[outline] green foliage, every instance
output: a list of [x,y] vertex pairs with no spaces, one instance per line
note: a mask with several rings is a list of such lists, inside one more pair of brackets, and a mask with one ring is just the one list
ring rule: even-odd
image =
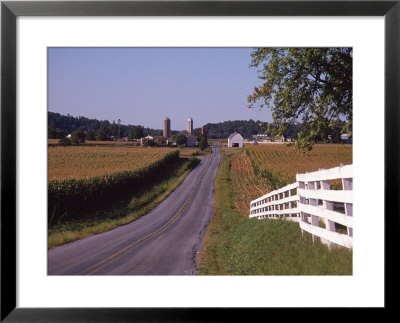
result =
[[63,146],[70,146],[71,144],[71,142],[68,138],[64,137],[59,140],[59,144]]
[[112,125],[111,123],[110,127],[109,125],[108,127],[110,134],[110,136],[112,136],[116,138],[119,138],[120,132],[119,134],[120,129],[119,125],[115,123],[115,120]]
[[[259,133],[264,133],[268,123],[262,122],[258,120],[257,121],[251,120],[235,120],[233,121],[226,121],[218,123],[209,123],[204,126],[205,132],[208,139],[225,139],[231,134],[235,131],[239,133],[245,138],[249,138],[253,135]],[[201,128],[197,128],[192,131],[195,136],[201,136]]]
[[138,139],[144,137],[144,133],[143,128],[142,126],[135,126],[129,130],[128,138],[129,140],[134,139]]
[[251,162],[255,176],[261,178],[266,178],[272,190],[278,189],[287,185],[289,184],[284,180],[278,176],[275,176],[272,170],[268,169],[264,169],[260,168],[251,158]]
[[66,132],[60,129],[56,128],[55,128],[53,124],[50,124],[48,127],[48,139],[60,139],[65,138],[66,134],[64,133]]
[[80,179],[55,180],[48,182],[48,206],[49,224],[57,222],[66,213],[69,220],[77,217],[84,216],[85,212],[91,212],[94,210],[113,203],[115,200],[127,195],[131,195],[136,190],[140,190],[147,185],[150,185],[165,176],[165,169],[175,162],[179,159],[179,151],[176,150],[169,153],[161,159],[145,167],[135,171],[128,171],[112,173],[102,176]]
[[298,140],[297,146],[306,150],[317,141],[326,141],[328,135],[337,137],[338,126],[341,132],[345,131],[351,135],[352,127],[352,48],[258,48],[251,53],[251,67],[261,67],[259,78],[264,81],[263,85],[254,88],[254,92],[248,96],[249,107],[264,106],[271,109],[274,122],[278,127],[275,132],[282,134],[286,131],[288,126],[302,120],[303,127],[301,140]]
[[67,133],[71,133],[81,127],[85,131],[91,129],[95,131],[99,129],[104,126],[106,127],[110,126],[110,122],[105,120],[106,121],[101,121],[94,119],[89,119],[85,117],[80,116],[78,117],[74,117],[68,114],[66,115],[61,115],[61,114],[48,111],[48,125],[52,124],[56,127],[63,130]]
[[97,140],[96,139],[95,132],[91,129],[90,128],[87,132],[86,136],[86,140],[91,141]]
[[199,142],[199,147],[201,151],[205,151],[204,150],[208,145],[207,137],[203,135],[202,135]]
[[185,145],[187,140],[186,136],[185,136],[181,134],[180,134],[175,137],[175,141],[178,146],[183,146]]
[[143,139],[143,143],[142,143],[144,147],[154,147],[158,145],[152,140],[148,139],[147,139]]
[[308,152],[312,150],[313,144],[315,143],[313,139],[306,136],[301,132],[299,134],[298,132],[297,138],[295,141],[295,149],[299,151],[304,155]]
[[109,128],[105,126],[102,127],[102,128],[98,130],[96,136],[96,140],[101,141],[105,141],[110,140],[111,132]]
[[[117,136],[124,137],[128,135],[132,127],[141,127],[145,135],[158,136],[163,136],[163,129],[157,129],[145,128],[139,125],[135,126],[131,125],[120,125],[113,123],[111,125],[109,121],[105,120],[90,119],[82,116],[76,117],[69,115],[61,115],[61,114],[48,111],[48,125],[60,129],[66,133],[71,133],[79,128],[89,133],[90,129],[94,134],[98,134],[99,130],[103,128],[107,128],[108,136]],[[96,140],[93,136],[92,138],[87,137],[86,140]],[[177,134],[177,131],[171,131],[172,134]],[[50,139],[55,138],[62,138],[60,137],[49,137]]]
[[84,131],[80,128],[71,133],[71,144],[74,145],[78,145],[85,142],[86,135],[85,135]]

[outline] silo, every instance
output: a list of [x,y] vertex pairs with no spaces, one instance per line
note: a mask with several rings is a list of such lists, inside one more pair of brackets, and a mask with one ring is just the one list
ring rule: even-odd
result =
[[164,120],[164,125],[163,136],[169,138],[170,138],[171,134],[171,128],[170,123],[171,125],[170,119],[167,117],[165,117]]
[[188,120],[188,126],[187,131],[190,133],[194,132],[193,131],[193,120],[194,119],[190,118]]

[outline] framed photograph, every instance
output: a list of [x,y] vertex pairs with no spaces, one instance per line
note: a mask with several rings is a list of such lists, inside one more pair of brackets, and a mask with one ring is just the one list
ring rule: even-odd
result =
[[[209,321],[235,321],[238,310],[253,315],[272,308],[393,308],[389,290],[396,286],[397,276],[391,273],[395,242],[389,240],[398,234],[399,123],[400,49],[400,1],[260,1],[1,1],[1,321],[10,322],[48,321],[57,322],[112,321]],[[246,73],[250,68],[259,69],[259,80],[274,82],[274,65],[261,65],[267,60],[281,63],[312,56],[306,49],[319,48],[332,60],[339,60],[335,74],[340,85],[352,79],[349,94],[331,92],[321,100],[334,107],[334,97],[343,103],[350,96],[350,125],[354,137],[328,136],[323,140],[351,144],[351,181],[346,166],[338,171],[342,180],[334,190],[350,190],[355,205],[353,223],[353,202],[338,193],[336,201],[313,196],[295,201],[292,196],[311,185],[315,189],[325,189],[322,175],[298,171],[292,174],[299,185],[293,186],[288,174],[279,178],[264,172],[263,177],[273,177],[277,192],[261,196],[241,206],[238,193],[236,209],[247,217],[282,217],[284,209],[296,208],[301,203],[328,208],[331,218],[322,223],[310,212],[289,213],[305,232],[312,232],[312,243],[320,238],[331,247],[334,243],[314,233],[333,226],[334,236],[340,233],[344,240],[331,240],[353,250],[348,271],[346,263],[330,259],[338,270],[295,271],[252,271],[236,265],[239,257],[244,264],[247,253],[239,250],[227,265],[231,269],[198,274],[192,269],[171,272],[163,262],[152,271],[144,271],[148,257],[145,253],[135,271],[120,263],[121,257],[127,257],[142,241],[141,251],[154,235],[171,228],[190,205],[185,202],[174,210],[174,216],[157,228],[132,230],[126,244],[119,239],[119,233],[91,242],[109,249],[109,255],[84,254],[85,244],[75,244],[76,248],[50,251],[54,247],[103,232],[101,225],[80,236],[71,236],[64,214],[75,215],[73,227],[86,225],[79,218],[82,205],[99,219],[103,216],[96,208],[108,199],[95,189],[115,182],[113,194],[119,198],[128,186],[138,186],[140,182],[166,183],[173,190],[174,183],[164,173],[172,169],[176,148],[190,160],[201,160],[199,165],[180,165],[207,179],[212,157],[218,155],[215,171],[220,167],[219,145],[240,148],[243,144],[263,146],[294,146],[289,133],[305,133],[314,123],[304,115],[298,130],[274,136],[259,132],[225,135],[227,142],[214,139],[207,151],[207,122],[241,119],[268,120],[273,132],[272,114],[265,119],[266,108],[247,109],[260,98],[290,98],[281,92],[265,94],[267,86]],[[83,145],[80,149],[101,150],[111,144],[133,151],[123,162],[145,170],[138,175],[117,167],[110,156],[111,174],[124,174],[125,178],[92,172],[95,181],[74,179],[78,168],[86,168],[83,155],[64,164],[63,172],[74,171],[72,180],[48,159],[52,146]],[[56,123],[49,124],[48,118],[72,118],[68,112],[93,126],[69,129],[61,135]],[[100,114],[101,109],[111,111],[117,105],[136,106],[134,113],[148,128],[130,125],[129,114]],[[99,113],[94,119],[116,118],[105,126],[87,118],[84,104],[92,104]],[[166,249],[161,244],[152,246],[154,258],[175,257],[179,249],[166,256]],[[227,236],[225,244],[236,243],[235,250],[247,243],[248,237]],[[195,193],[179,184],[176,199],[183,195],[190,203]],[[335,210],[352,217],[342,226],[333,222]],[[255,85],[242,93],[235,86],[248,77]],[[288,199],[279,209],[265,206],[277,199]],[[244,68],[242,74],[234,74],[229,68],[240,61]],[[331,145],[346,160],[345,145]],[[79,263],[62,262],[66,254],[81,259]],[[306,151],[310,137],[295,141]],[[233,100],[240,101],[244,112],[237,113]],[[259,159],[251,167],[255,173],[263,165]],[[164,93],[151,83],[166,83]],[[164,170],[154,159],[170,162]],[[214,209],[203,200],[197,208]],[[326,84],[325,74],[311,75]],[[196,77],[196,90],[186,82]],[[106,74],[97,68],[111,63]],[[63,106],[74,105],[75,110],[61,110]],[[152,107],[164,105],[168,113]],[[143,92],[140,101],[133,89]],[[345,121],[337,119],[340,127],[345,128]],[[106,246],[113,239],[117,247]],[[141,63],[128,63],[131,57]],[[246,150],[249,158],[255,149]],[[281,116],[287,115],[288,110],[281,110]],[[126,100],[118,100],[121,92]],[[132,214],[133,207],[125,212]]]

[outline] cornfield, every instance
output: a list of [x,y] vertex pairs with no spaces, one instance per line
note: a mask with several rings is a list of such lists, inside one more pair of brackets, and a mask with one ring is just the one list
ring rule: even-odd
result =
[[339,166],[341,164],[352,164],[352,146],[338,145],[315,145],[312,151],[306,155],[298,154],[293,148],[282,145],[260,145],[258,146],[247,146],[240,152],[231,153],[227,152],[230,156],[230,175],[232,183],[234,206],[236,210],[244,216],[248,216],[250,201],[275,189],[296,181],[296,173],[300,173],[316,171],[321,168],[330,168]]
[[48,213],[49,224],[68,215],[69,219],[77,218],[94,210],[104,207],[133,194],[140,192],[147,187],[167,176],[169,171],[179,161],[179,151],[175,149],[117,148],[110,148],[66,147],[59,149],[49,149]]
[[81,147],[56,147],[48,149],[48,181],[57,180],[89,178],[113,173],[127,171],[133,171],[147,166],[157,161],[162,159],[168,154],[175,150],[168,148],[152,148],[130,147]]
[[250,146],[246,148],[251,159],[262,169],[269,169],[277,176],[290,183],[295,181],[296,173],[300,173],[316,171],[321,168],[330,168],[339,166],[341,164],[352,164],[352,146],[346,145],[315,145],[311,151],[305,155],[297,153],[292,147],[288,147],[284,145],[268,145]]

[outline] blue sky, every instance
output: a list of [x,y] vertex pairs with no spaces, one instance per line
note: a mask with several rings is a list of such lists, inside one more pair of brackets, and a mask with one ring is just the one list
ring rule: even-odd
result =
[[122,124],[142,125],[149,128],[162,129],[165,115],[171,119],[171,129],[176,130],[185,130],[189,116],[194,120],[194,129],[208,123],[215,123],[230,120],[252,120],[271,121],[271,112],[265,109],[248,109],[246,99],[256,85],[260,84],[256,68],[249,68],[251,48],[48,48],[48,111],[111,121],[121,119]]

